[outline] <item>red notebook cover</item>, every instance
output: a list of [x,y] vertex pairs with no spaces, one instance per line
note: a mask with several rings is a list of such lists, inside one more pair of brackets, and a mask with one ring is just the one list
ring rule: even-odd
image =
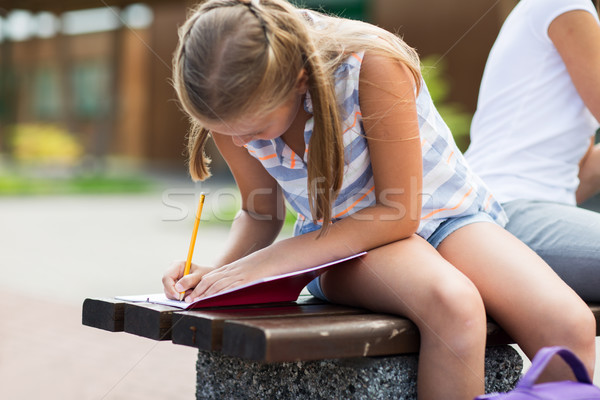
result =
[[147,302],[172,306],[184,309],[188,309],[242,305],[281,302],[289,302],[297,300],[302,290],[308,283],[331,267],[366,254],[366,251],[351,256],[324,264],[299,271],[266,278],[198,300],[192,303],[186,303],[182,301],[170,300],[163,294],[132,296],[119,296],[115,299],[130,301]]

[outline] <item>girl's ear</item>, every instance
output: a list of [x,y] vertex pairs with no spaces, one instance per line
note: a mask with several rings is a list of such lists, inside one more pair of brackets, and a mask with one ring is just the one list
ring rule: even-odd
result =
[[303,68],[298,76],[296,86],[296,92],[299,94],[304,94],[307,92],[308,88],[308,75],[307,71]]

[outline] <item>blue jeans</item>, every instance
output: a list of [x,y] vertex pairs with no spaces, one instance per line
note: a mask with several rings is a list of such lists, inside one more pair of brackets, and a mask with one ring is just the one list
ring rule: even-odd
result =
[[594,302],[600,301],[600,213],[595,212],[574,206],[549,202],[525,200],[516,200],[502,204],[510,220],[505,228],[530,247],[548,263],[561,278],[579,294],[585,301]]

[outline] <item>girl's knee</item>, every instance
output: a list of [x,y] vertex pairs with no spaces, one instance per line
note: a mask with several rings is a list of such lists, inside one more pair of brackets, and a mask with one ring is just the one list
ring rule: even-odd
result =
[[565,315],[564,321],[561,321],[563,326],[561,332],[562,336],[560,339],[564,343],[560,343],[575,352],[587,368],[588,371],[592,376],[594,371],[596,358],[596,321],[593,314],[587,305],[583,304],[573,309]]
[[552,337],[548,338],[549,345],[559,345],[568,347],[578,355],[591,372],[594,367],[596,355],[595,349],[596,321],[594,315],[586,304],[581,301],[581,304],[566,308],[556,311],[562,313],[554,321],[553,327],[548,327],[549,333]]
[[565,335],[572,337],[574,336],[579,347],[588,351],[593,358],[595,358],[595,347],[596,325],[596,320],[593,314],[587,305],[583,305],[572,310],[566,314],[564,322],[565,326],[563,331]]
[[586,304],[582,302],[581,303],[556,311],[560,313],[557,323],[555,323],[556,327],[553,328],[553,331],[558,333],[562,336],[561,340],[570,340],[579,342],[583,345],[593,343],[595,342],[596,326],[596,321],[594,315]]
[[460,318],[469,319],[474,318],[485,319],[485,312],[482,299],[477,289],[472,282],[465,278],[450,282],[441,282],[434,287],[432,295],[434,301],[438,304],[440,308],[444,310],[450,315],[452,319]]
[[486,315],[482,299],[477,289],[467,278],[454,281],[439,281],[431,290],[431,316],[420,327],[422,335],[427,335],[426,331],[431,330],[433,334],[448,342],[453,342],[456,347],[470,347],[476,342],[485,341],[486,329]]

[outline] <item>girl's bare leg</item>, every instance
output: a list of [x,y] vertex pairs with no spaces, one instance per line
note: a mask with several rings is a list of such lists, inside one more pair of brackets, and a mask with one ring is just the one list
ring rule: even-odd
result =
[[447,400],[456,399],[470,399],[484,392],[484,360],[486,333],[486,318],[482,300],[477,290],[470,280],[445,260],[440,255],[430,244],[416,235],[407,239],[372,250],[363,258],[331,270],[322,276],[321,282],[324,292],[332,301],[366,308],[371,310],[405,316],[415,322],[420,331],[421,339],[418,378],[419,399]]
[[[541,347],[555,345],[566,346],[575,352],[584,362],[592,377],[595,360],[595,319],[589,308],[551,269],[541,258],[520,241],[503,229],[493,223],[475,223],[459,229],[446,238],[437,248],[441,255],[465,274],[477,287],[484,301],[486,310],[517,342],[530,359]],[[556,360],[550,368],[546,379],[565,379],[567,371],[561,361]]]

